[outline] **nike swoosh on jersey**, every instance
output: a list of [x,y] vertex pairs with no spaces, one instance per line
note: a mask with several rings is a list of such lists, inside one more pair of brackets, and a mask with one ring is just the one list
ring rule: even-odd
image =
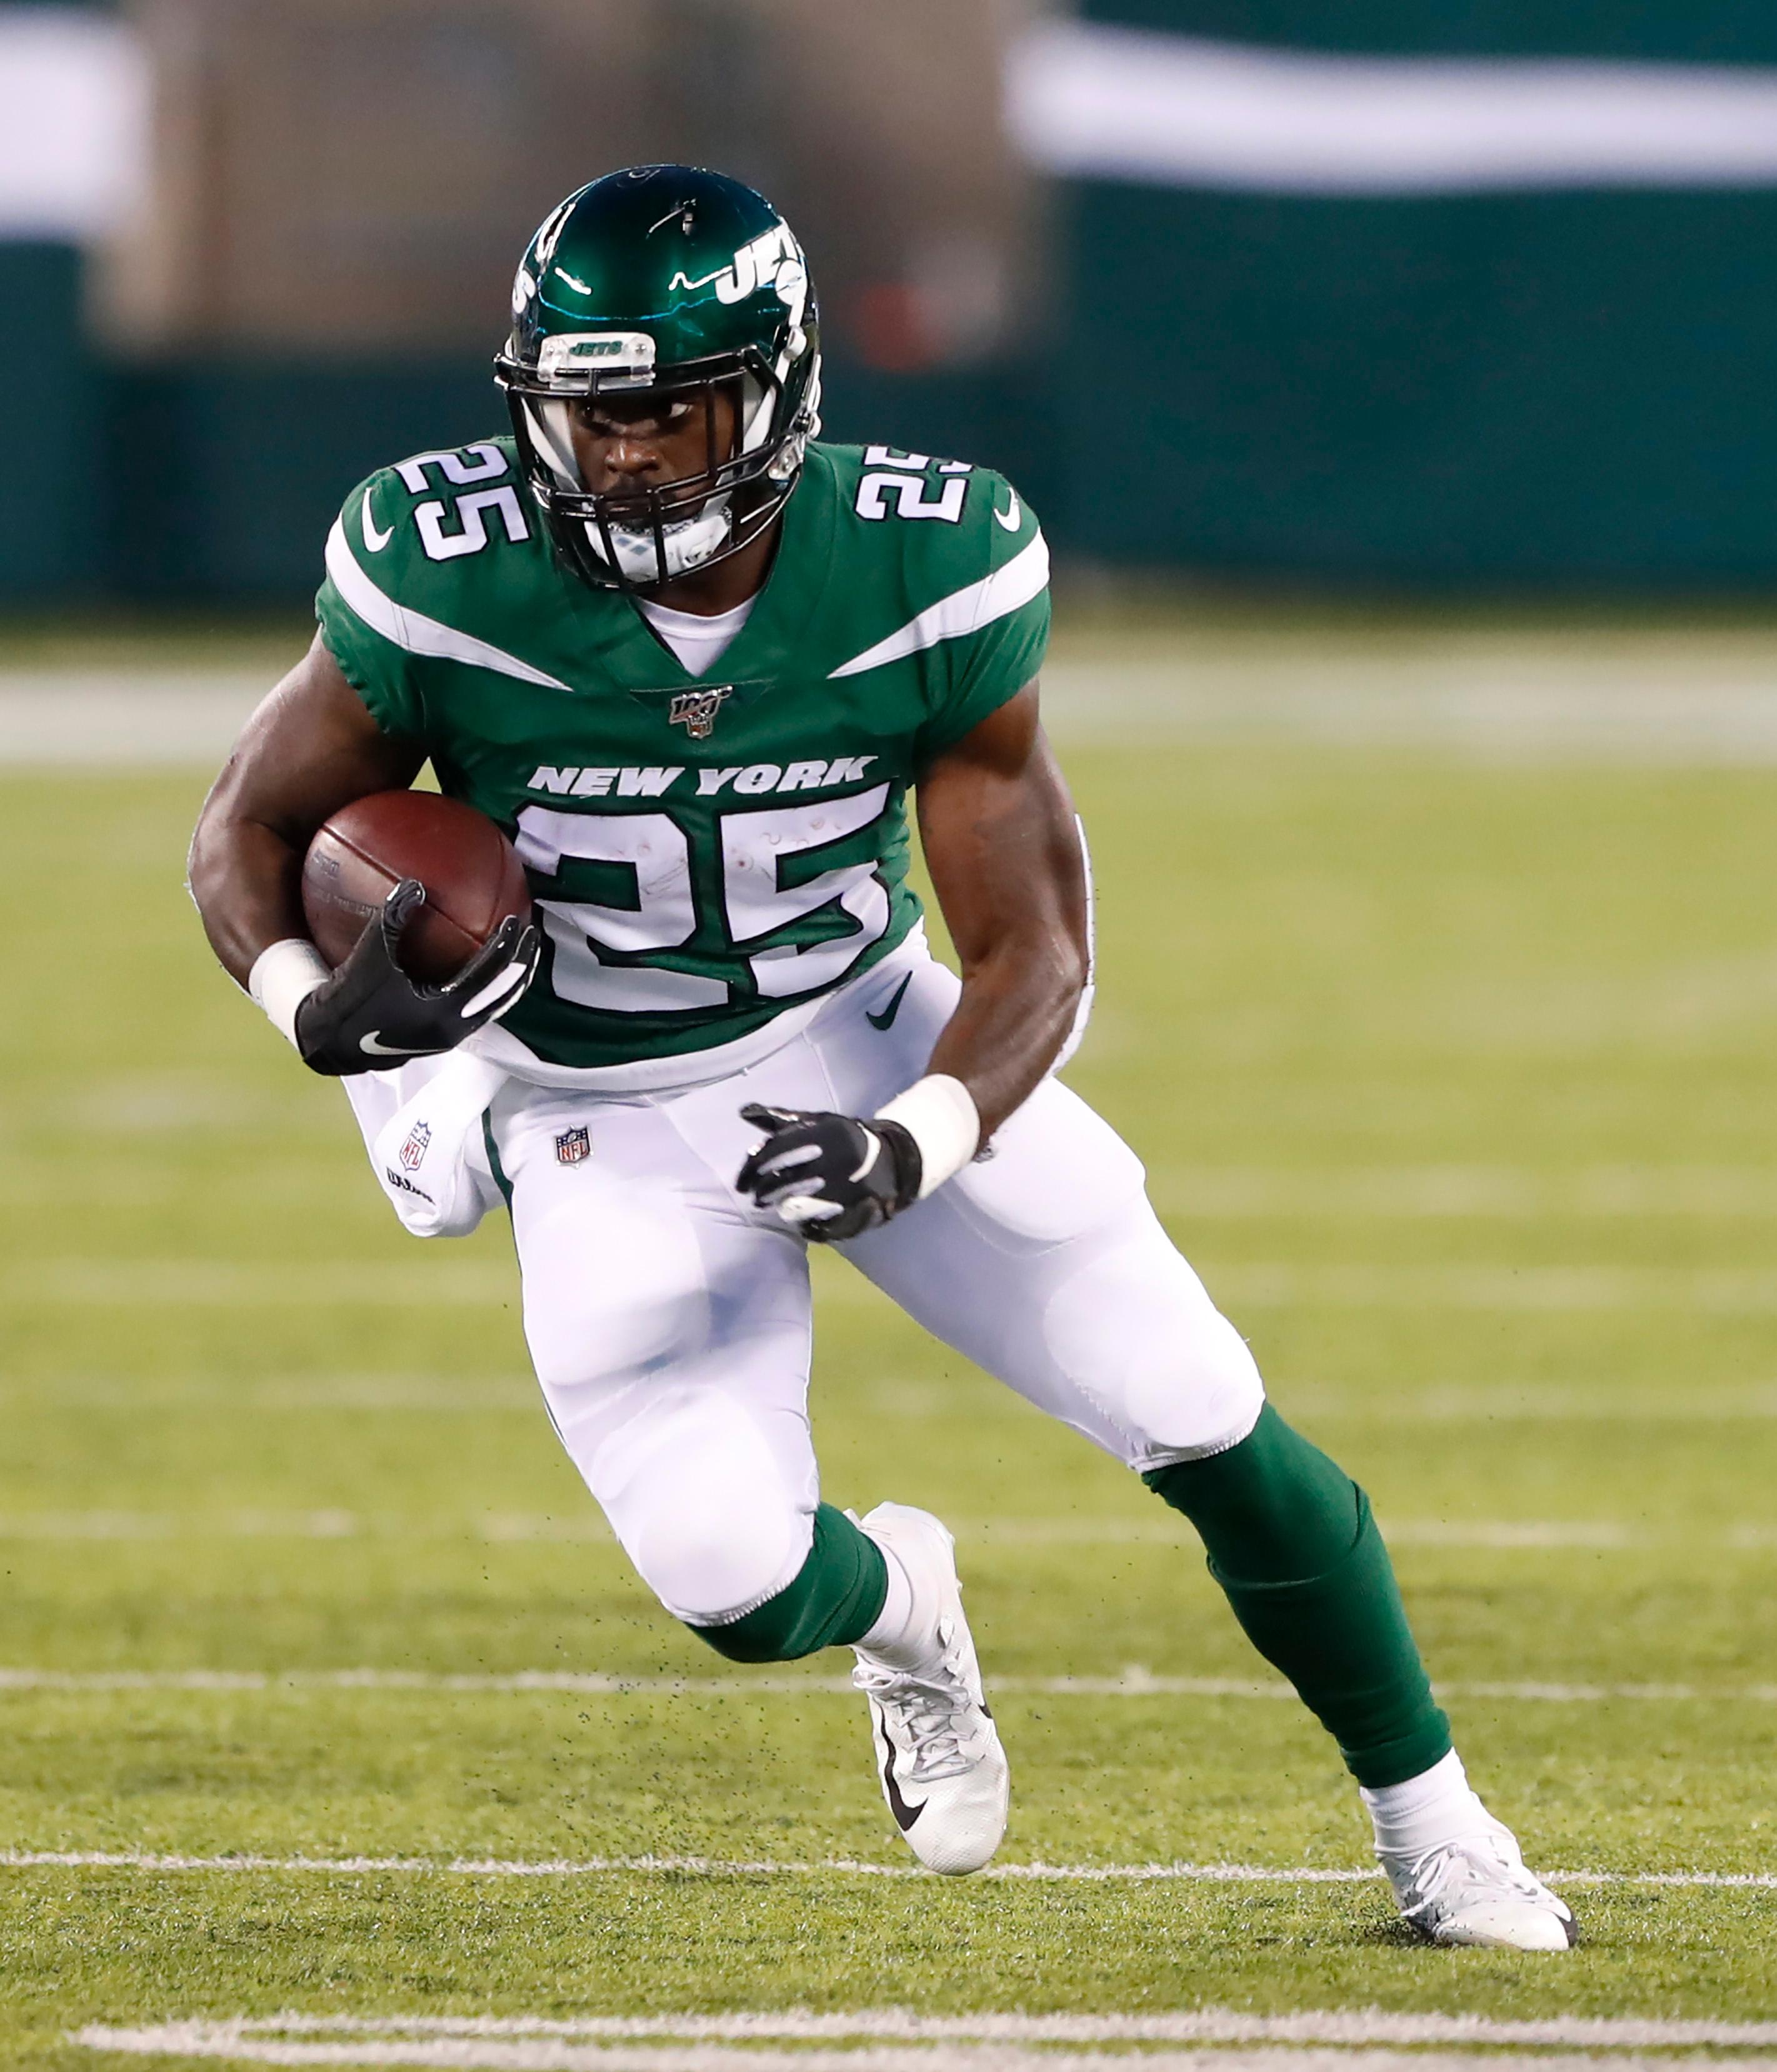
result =
[[866,1019],[879,1031],[886,1031],[895,1019],[903,1000],[911,982],[911,972],[905,975],[885,1009],[879,1013],[866,1011]]
[[993,514],[998,523],[1009,532],[1017,532],[1022,525],[1022,514],[1020,500],[1016,491],[1009,487],[1010,504],[1008,509],[1003,512],[995,505]]
[[367,489],[361,506],[361,528],[365,545],[371,553],[377,553],[386,548],[393,536],[394,528],[379,530],[375,523],[372,509],[370,492]]
[[387,1046],[380,1040],[380,1030],[368,1033],[361,1038],[360,1046],[362,1052],[366,1055],[404,1059],[428,1054],[425,1050]]
[[884,1753],[882,1771],[886,1795],[893,1816],[903,1833],[909,1831],[924,1809],[923,1801],[918,1806],[910,1805],[903,1797],[894,1771],[894,1749],[886,1727],[879,1725],[879,1731]]

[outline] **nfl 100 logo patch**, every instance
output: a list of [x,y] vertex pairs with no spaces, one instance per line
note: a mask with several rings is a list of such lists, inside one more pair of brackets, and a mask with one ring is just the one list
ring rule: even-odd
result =
[[401,1145],[398,1154],[401,1165],[409,1171],[417,1170],[423,1161],[432,1137],[431,1125],[424,1120],[415,1123]]
[[580,1125],[557,1135],[554,1140],[555,1153],[558,1163],[566,1166],[575,1165],[589,1159],[592,1153],[588,1126]]
[[702,740],[710,738],[722,705],[731,693],[731,685],[677,693],[672,697],[668,709],[669,724],[683,726],[692,739]]

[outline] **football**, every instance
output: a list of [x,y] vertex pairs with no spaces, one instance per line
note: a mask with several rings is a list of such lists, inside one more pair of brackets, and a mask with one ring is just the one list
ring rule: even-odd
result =
[[425,791],[393,791],[361,797],[335,812],[315,835],[306,855],[302,877],[302,899],[310,933],[323,956],[335,968],[345,960],[390,890],[404,878],[417,878],[426,888],[427,901],[406,930],[401,948],[403,968],[417,981],[436,985],[453,980],[508,916],[529,918],[531,902],[522,866],[512,845],[493,821],[469,806]]

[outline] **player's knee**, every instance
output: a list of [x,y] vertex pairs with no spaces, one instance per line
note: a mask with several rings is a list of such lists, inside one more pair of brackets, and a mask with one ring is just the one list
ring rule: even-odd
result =
[[1249,1349],[1234,1327],[1216,1310],[1194,1272],[1151,1220],[1147,1228],[1089,1265],[1055,1293],[1045,1316],[1045,1332],[1052,1356],[1068,1376],[1096,1400],[1150,1457],[1211,1452],[1236,1441],[1253,1428],[1264,1402],[1263,1383]]
[[810,1522],[775,1490],[705,1490],[695,1507],[689,1501],[679,1515],[651,1521],[631,1549],[637,1569],[665,1608],[680,1620],[700,1628],[720,1628],[776,1596],[792,1581],[808,1553]]
[[793,1580],[809,1552],[812,1527],[808,1510],[792,1490],[765,1434],[744,1410],[718,1390],[700,1388],[677,1392],[612,1437],[594,1465],[594,1483],[637,1571],[668,1610],[683,1621],[701,1626],[722,1624],[752,1610]]
[[1132,1424],[1154,1449],[1170,1454],[1216,1452],[1245,1437],[1259,1418],[1265,1400],[1263,1382],[1249,1349],[1232,1325],[1206,1302],[1193,1320],[1185,1357],[1150,1341],[1129,1379],[1129,1400]]

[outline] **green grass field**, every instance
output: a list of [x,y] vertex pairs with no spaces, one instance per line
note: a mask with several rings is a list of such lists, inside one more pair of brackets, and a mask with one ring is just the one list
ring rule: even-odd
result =
[[[686,2016],[796,2010],[1777,2018],[1772,1730],[1777,1725],[1777,770],[1488,763],[1355,746],[1101,742],[1070,755],[1101,889],[1101,1009],[1072,1079],[1132,1137],[1179,1243],[1248,1334],[1284,1409],[1371,1490],[1472,1774],[1581,1911],[1582,1947],[1559,1961],[1413,1945],[1377,1884],[1310,1877],[1368,1865],[1367,1834],[1330,1746],[1243,1644],[1181,1523],[1134,1482],[923,1338],[841,1266],[822,1260],[815,1389],[827,1494],[865,1507],[886,1494],[932,1507],[956,1526],[972,1612],[1014,1768],[1014,1821],[1002,1861],[1120,1874],[942,1881],[858,1869],[911,1865],[881,1808],[848,1659],[750,1673],[722,1663],[653,1608],[632,1581],[533,1403],[504,1228],[422,1247],[399,1233],[364,1169],[343,1100],[308,1077],[212,966],[179,883],[202,775],[0,774],[7,1010],[0,1020],[0,2064],[198,2067],[212,2054],[105,2055],[67,2039],[87,2024],[382,2017]],[[547,2065],[567,2045],[463,2042],[392,2058],[347,2029],[289,2046],[324,2062]],[[1121,1873],[1189,1864],[1279,1873],[1266,1881]]]

